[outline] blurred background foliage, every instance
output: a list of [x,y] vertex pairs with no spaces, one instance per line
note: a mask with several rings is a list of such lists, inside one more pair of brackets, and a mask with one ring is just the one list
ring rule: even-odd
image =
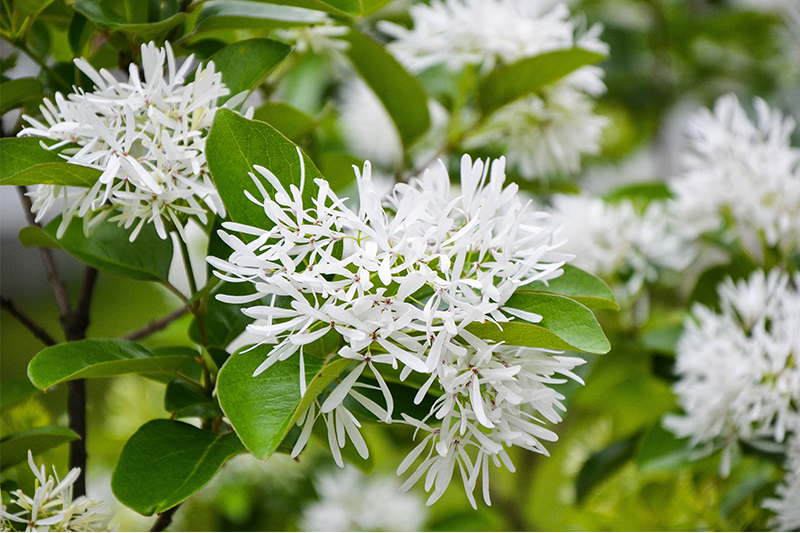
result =
[[[733,270],[729,266],[708,275],[700,265],[667,282],[661,280],[619,313],[600,311],[599,317],[613,348],[603,356],[585,356],[588,363],[577,370],[587,385],[565,384],[567,414],[548,458],[515,449],[511,455],[518,472],[492,474],[492,506],[473,511],[456,486],[427,511],[424,530],[765,530],[769,514],[758,506],[781,477],[780,461],[747,452],[735,458],[736,467],[726,480],[718,477],[719,453],[691,463],[685,446],[660,427],[661,416],[677,409],[671,389],[675,344],[691,300],[714,304],[716,282]],[[747,0],[587,0],[570,2],[570,10],[589,25],[600,21],[611,53],[602,63],[608,92],[598,102],[598,112],[611,120],[603,135],[601,154],[585,160],[581,174],[520,182],[521,187],[545,199],[552,192],[587,190],[604,195],[634,181],[662,182],[676,171],[686,113],[732,91],[747,105],[755,94],[800,117],[800,22],[788,16],[790,2]],[[206,59],[229,43],[255,37],[287,38],[268,16],[232,10],[233,2],[148,2],[3,0],[2,106],[4,135],[16,134],[21,107],[34,114],[43,95],[92,85],[71,63],[73,57],[85,56],[95,68],[120,69],[138,60],[138,44],[153,38],[172,42],[177,54]],[[205,488],[180,506],[172,530],[297,530],[303,527],[303,511],[318,498],[319,475],[335,468],[328,452],[317,444],[295,461],[279,454],[262,464],[248,455],[237,457]],[[346,191],[353,180],[351,165],[362,161],[350,151],[341,126],[342,57],[335,53],[296,48],[251,97],[256,119],[269,122],[304,149],[338,191]],[[124,442],[144,421],[170,416],[163,408],[163,384],[132,376],[88,382],[88,495],[113,503],[109,480]],[[26,381],[26,365],[43,346],[5,311],[0,324],[3,405],[1,437],[55,422],[65,426],[65,386],[13,400],[16,383]],[[22,248],[15,236],[23,221],[15,189],[2,188],[2,294],[26,302],[25,310],[51,331],[57,331],[57,312],[36,252]],[[155,285],[101,274],[93,307],[89,337],[117,337],[174,309],[178,300]],[[364,434],[373,455],[369,471],[390,477],[412,445],[408,428],[366,426]],[[373,23],[385,19],[409,26],[408,1],[371,2],[355,24],[379,40]],[[452,111],[457,81],[425,72],[418,76],[428,94]],[[142,342],[149,347],[186,343],[187,317]],[[25,464],[3,473],[3,490],[32,487],[33,479]],[[117,504],[115,521],[124,530],[149,528],[151,521]],[[39,457],[66,472],[66,446],[60,446]],[[79,265],[67,256],[58,257],[72,287],[79,284]],[[38,7],[44,7],[31,25],[24,22]],[[350,14],[333,12],[332,20],[348,21]],[[200,241],[195,246],[199,262],[205,246]],[[473,156],[498,155],[485,148]]]

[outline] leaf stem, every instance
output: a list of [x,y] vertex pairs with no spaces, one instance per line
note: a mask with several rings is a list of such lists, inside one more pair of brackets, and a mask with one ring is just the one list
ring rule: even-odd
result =
[[173,516],[178,509],[180,505],[179,504],[171,508],[158,515],[157,519],[150,530],[152,532],[158,532],[163,531],[172,523]]

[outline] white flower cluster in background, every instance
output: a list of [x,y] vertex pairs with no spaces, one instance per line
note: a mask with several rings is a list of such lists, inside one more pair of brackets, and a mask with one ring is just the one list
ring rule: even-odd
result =
[[713,112],[702,110],[693,117],[689,131],[692,147],[685,160],[686,171],[671,184],[675,197],[673,208],[677,217],[684,221],[684,227],[690,238],[717,229],[729,223],[730,227],[757,258],[763,257],[763,246],[775,247],[784,254],[797,250],[800,245],[800,151],[790,145],[790,137],[795,127],[795,120],[769,108],[763,100],[755,98],[756,121],[751,120],[734,95],[725,95],[717,100]]
[[[479,476],[483,481],[484,499],[489,503],[488,472],[490,462],[514,469],[503,446],[515,446],[546,454],[542,441],[555,441],[558,437],[543,424],[560,422],[561,396],[548,385],[565,381],[555,374],[581,380],[571,372],[583,359],[548,354],[540,350],[488,343],[469,332],[469,325],[489,322],[503,324],[515,319],[535,323],[543,317],[504,305],[517,289],[537,280],[554,279],[569,256],[555,251],[557,225],[546,213],[534,211],[517,196],[517,185],[505,185],[505,163],[502,158],[490,164],[462,157],[460,195],[452,199],[448,174],[443,165],[430,169],[409,184],[398,184],[384,203],[373,188],[369,161],[357,175],[360,202],[357,211],[348,210],[324,180],[317,180],[318,193],[311,206],[303,204],[304,177],[287,191],[268,169],[255,167],[277,192],[271,196],[254,177],[264,199],[249,198],[264,208],[271,230],[225,222],[224,228],[253,237],[249,244],[222,230],[219,235],[234,250],[228,259],[207,258],[224,281],[253,283],[256,291],[252,296],[218,296],[229,303],[269,302],[244,309],[246,315],[259,320],[247,328],[274,346],[256,375],[278,362],[295,356],[303,368],[304,347],[335,330],[345,341],[338,355],[357,364],[326,398],[319,400],[300,415],[301,434],[292,453],[296,456],[305,446],[317,417],[325,418],[331,450],[337,463],[342,466],[341,448],[349,437],[362,457],[369,455],[358,422],[343,401],[348,396],[386,423],[393,421],[393,398],[380,369],[399,368],[402,381],[415,371],[426,378],[415,399],[422,403],[428,391],[442,393],[423,420],[413,420],[403,412],[403,420],[426,436],[398,469],[401,474],[419,457],[423,459],[406,484],[408,488],[424,475],[431,504],[445,492],[457,464],[470,501]],[[363,393],[371,387],[383,394],[382,406]],[[373,375],[378,387],[358,380]],[[307,384],[301,372],[299,387],[304,393]]]
[[663,270],[682,271],[695,257],[693,245],[674,230],[675,222],[669,215],[663,203],[652,201],[640,214],[629,198],[613,203],[592,196],[559,194],[553,196],[551,213],[562,222],[561,235],[565,240],[564,251],[574,253],[576,258],[573,264],[598,276],[609,282],[618,300],[625,305],[638,295],[646,283],[653,283]]
[[787,446],[786,475],[783,481],[776,489],[778,498],[771,498],[764,501],[763,507],[773,511],[777,514],[769,525],[777,530],[784,531],[800,531],[800,435],[795,435]]
[[[596,24],[578,36],[580,22],[570,19],[570,11],[564,3],[555,4],[549,0],[434,0],[430,5],[416,4],[409,11],[414,24],[411,30],[386,21],[379,23],[379,29],[397,40],[389,44],[389,49],[413,72],[419,72],[436,65],[444,65],[456,72],[469,65],[477,67],[481,73],[487,73],[498,65],[506,65],[544,53],[578,47],[606,55],[609,47],[598,39],[603,27]],[[604,93],[603,71],[600,67],[585,66],[543,90],[541,94],[529,96],[507,106],[491,116],[487,123],[467,137],[465,146],[469,148],[490,145],[501,145],[510,162],[525,178],[531,178],[579,171],[581,155],[600,153],[599,136],[609,120],[594,114],[594,98]]]
[[[130,238],[134,240],[145,223],[153,223],[161,238],[167,238],[168,226],[175,226],[185,240],[183,225],[187,215],[196,217],[205,224],[207,211],[224,215],[224,208],[208,172],[204,152],[206,137],[215,115],[218,99],[229,94],[212,62],[196,67],[193,82],[186,83],[193,61],[191,55],[179,68],[169,43],[158,49],[153,42],[142,46],[142,76],[137,65],[131,63],[128,82],[117,81],[112,74],[102,68],[98,73],[84,58],[75,59],[75,64],[96,86],[91,94],[79,89],[66,97],[57,92],[54,103],[46,98],[41,108],[45,123],[28,116],[23,117],[31,126],[22,130],[19,136],[34,136],[57,140],[49,149],[58,150],[69,162],[103,171],[98,180],[90,189],[76,190],[54,185],[40,185],[30,193],[38,222],[56,204],[63,203],[63,219],[57,235],[62,236],[73,216],[83,217],[85,232],[114,212],[110,219],[128,228],[136,224]],[[226,107],[239,105],[243,94],[228,101]]]
[[20,490],[12,492],[11,505],[23,509],[13,514],[9,512],[4,504],[0,510],[0,528],[4,531],[109,531],[109,522],[113,517],[113,513],[103,513],[106,507],[105,503],[82,497],[73,501],[73,484],[81,473],[79,468],[73,468],[64,479],[60,481],[54,468],[55,477],[46,475],[44,466],[38,469],[29,450],[28,455],[28,463],[36,478],[36,486],[33,497],[29,497]]
[[348,465],[343,469],[319,474],[314,484],[319,500],[304,508],[300,524],[303,531],[421,531],[426,521],[426,510],[420,498],[415,493],[401,493],[399,484],[395,478],[380,474],[367,477],[352,466]]
[[275,30],[275,35],[280,39],[286,41],[294,46],[295,52],[302,54],[309,52],[316,54],[335,54],[347,51],[350,43],[340,38],[348,34],[349,30],[348,26],[337,25],[331,20],[325,17],[324,23],[319,24],[299,26]]
[[788,433],[800,431],[800,368],[797,363],[800,359],[800,275],[790,279],[787,274],[774,270],[767,275],[758,270],[746,281],[733,282],[729,280],[718,287],[721,312],[716,313],[699,304],[693,308],[694,318],[687,319],[684,331],[677,345],[676,374],[681,377],[672,387],[685,414],[665,416],[664,425],[680,437],[689,437],[692,447],[702,445],[708,451],[725,448],[721,470],[725,473],[729,470],[730,454],[739,439],[756,444],[762,441],[782,443]]

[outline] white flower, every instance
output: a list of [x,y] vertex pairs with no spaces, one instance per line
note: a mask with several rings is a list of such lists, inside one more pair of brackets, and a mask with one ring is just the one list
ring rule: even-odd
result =
[[[339,333],[344,344],[337,355],[353,361],[354,368],[300,416],[301,435],[291,455],[300,454],[318,417],[324,418],[334,459],[342,465],[340,450],[349,438],[363,457],[369,453],[358,429],[360,424],[343,403],[349,396],[382,421],[392,423],[394,400],[380,368],[399,368],[401,380],[415,371],[428,377],[415,399],[419,404],[429,390],[440,396],[427,416],[442,421],[427,458],[417,472],[428,471],[426,489],[433,489],[429,504],[442,496],[457,464],[471,502],[479,474],[483,476],[484,496],[488,503],[488,461],[509,463],[503,447],[516,445],[545,454],[542,442],[556,439],[543,420],[558,423],[561,397],[547,386],[555,373],[575,378],[571,370],[583,360],[553,356],[533,349],[488,344],[465,329],[473,322],[541,321],[540,315],[504,306],[515,290],[534,281],[553,279],[568,256],[554,251],[558,245],[553,236],[557,228],[550,217],[521,202],[515,185],[505,185],[504,159],[487,164],[462,157],[460,195],[451,198],[449,175],[442,164],[407,184],[398,184],[383,202],[372,183],[370,163],[356,171],[359,199],[357,211],[348,209],[323,180],[316,180],[319,190],[312,205],[303,205],[302,192],[306,186],[302,158],[300,187],[285,188],[267,168],[255,167],[277,192],[271,196],[261,189],[263,199],[249,198],[264,208],[266,230],[233,223],[224,224],[225,229],[254,236],[248,244],[222,230],[219,235],[234,250],[228,259],[208,258],[220,278],[230,282],[253,282],[256,292],[251,296],[218,296],[221,301],[244,303],[266,299],[270,304],[247,307],[243,312],[258,321],[247,328],[274,347],[254,373],[259,374],[276,363],[296,356],[302,366],[305,346],[331,332]],[[358,381],[366,370],[377,380],[383,402],[374,402],[360,391],[369,385]],[[403,420],[429,431],[427,422]],[[278,296],[289,297],[289,304],[277,305]],[[301,377],[298,386],[303,394],[307,385]]]
[[779,531],[795,531],[800,530],[800,435],[795,435],[787,446],[786,475],[782,484],[778,486],[776,490],[778,498],[767,499],[763,502],[762,506],[775,512],[777,514],[769,525]]
[[14,514],[8,513],[4,504],[0,512],[0,525],[3,531],[18,531],[23,529],[27,531],[109,531],[109,522],[113,517],[113,513],[107,515],[103,512],[107,504],[83,497],[73,501],[72,486],[80,474],[80,468],[73,468],[64,479],[60,481],[54,467],[55,478],[51,476],[47,477],[44,466],[39,469],[34,462],[32,452],[28,451],[28,463],[37,480],[33,497],[29,497],[20,490],[11,493],[15,498],[10,502],[23,510]]
[[339,38],[347,34],[349,30],[348,26],[337,25],[327,18],[322,24],[306,25],[277,30],[274,31],[277,37],[294,45],[296,53],[303,54],[310,51],[316,54],[331,53],[339,53],[347,51],[350,43]]
[[[36,136],[60,141],[49,148],[54,150],[67,146],[61,153],[69,162],[101,170],[102,174],[94,186],[79,193],[68,192],[64,186],[40,185],[30,193],[38,221],[57,202],[63,202],[63,220],[57,233],[60,238],[75,215],[84,218],[85,230],[91,226],[90,217],[103,210],[95,224],[112,212],[116,213],[110,220],[135,229],[131,235],[133,241],[145,223],[153,223],[161,238],[167,238],[168,226],[173,226],[183,235],[183,224],[188,216],[196,217],[205,224],[207,211],[224,215],[224,207],[207,170],[204,152],[206,135],[213,121],[219,98],[229,94],[212,63],[197,66],[192,83],[185,83],[193,63],[191,56],[178,68],[169,42],[161,49],[152,44],[142,45],[143,80],[137,65],[131,64],[128,82],[117,81],[107,70],[98,72],[83,59],[76,59],[75,64],[96,86],[91,94],[81,90],[66,97],[57,92],[54,103],[46,99],[40,108],[45,123],[24,115],[31,127],[22,130],[19,136]],[[232,98],[225,106],[237,105],[242,98]]]
[[[750,441],[767,440],[783,442],[786,434],[800,430],[800,415],[796,409],[800,399],[800,370],[796,363],[800,354],[800,294],[797,289],[800,277],[794,277],[794,287],[786,275],[775,269],[767,275],[760,271],[753,274],[747,282],[741,281],[735,284],[729,280],[719,287],[721,314],[716,314],[700,304],[693,308],[695,319],[687,319],[677,349],[676,372],[681,378],[673,387],[684,415],[667,415],[663,424],[680,437],[691,437],[691,446],[704,445],[710,449],[725,447],[727,456],[738,439]],[[723,473],[729,466],[723,463]]]
[[617,203],[609,203],[600,198],[583,195],[554,195],[553,200],[553,215],[562,221],[562,229],[560,236],[567,239],[563,249],[576,255],[574,264],[608,281],[620,301],[628,302],[638,294],[646,283],[653,283],[661,270],[681,271],[694,259],[693,245],[675,230],[676,222],[669,217],[662,203],[652,201],[642,214],[638,213],[631,200],[625,199]]
[[416,495],[400,492],[399,482],[384,475],[373,475],[368,477],[349,465],[342,470],[320,474],[316,479],[314,484],[319,500],[304,508],[300,524],[303,531],[418,531],[423,528],[427,515],[425,507]]
[[731,227],[758,258],[763,255],[763,246],[776,247],[783,253],[790,253],[800,245],[800,150],[790,146],[790,138],[795,126],[795,121],[770,108],[761,98],[754,101],[757,117],[757,122],[752,122],[733,94],[718,98],[713,112],[702,110],[693,118],[688,132],[692,143],[692,151],[686,155],[686,171],[671,184],[675,197],[673,208],[691,237],[720,228],[730,217]]

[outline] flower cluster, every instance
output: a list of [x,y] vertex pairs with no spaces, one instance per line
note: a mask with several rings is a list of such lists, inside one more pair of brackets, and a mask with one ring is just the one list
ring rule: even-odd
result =
[[73,501],[72,486],[80,474],[80,468],[73,468],[64,479],[60,481],[54,468],[55,479],[51,476],[47,477],[44,466],[38,469],[29,450],[28,455],[29,465],[36,478],[36,487],[33,497],[26,496],[20,489],[11,493],[16,498],[11,500],[11,505],[18,507],[22,510],[14,513],[8,512],[4,504],[0,510],[0,528],[5,531],[109,531],[109,522],[114,515],[102,513],[107,504],[83,497]]
[[[608,51],[607,45],[598,39],[602,27],[596,24],[577,37],[578,26],[563,3],[552,7],[552,2],[525,0],[434,0],[430,5],[416,4],[409,9],[414,25],[411,30],[386,21],[379,24],[381,31],[397,39],[388,46],[399,60],[415,73],[437,65],[443,65],[456,72],[467,66],[476,66],[482,74],[489,72],[497,65],[506,65],[545,53],[577,47],[604,54]],[[609,120],[594,114],[594,98],[604,93],[603,69],[586,65],[540,92],[504,107],[491,116],[487,122],[467,136],[465,146],[469,148],[500,145],[521,174],[529,178],[580,171],[581,154],[599,154],[599,136]]]
[[326,472],[317,476],[314,484],[319,500],[307,506],[303,511],[301,526],[302,531],[421,531],[426,519],[426,510],[417,494],[402,494],[397,480],[386,475],[366,476],[350,465],[336,472]]
[[[195,216],[205,224],[207,211],[224,215],[224,208],[207,169],[204,151],[206,136],[214,118],[218,100],[229,94],[212,62],[196,67],[193,81],[186,83],[193,62],[191,56],[178,67],[169,42],[161,49],[152,43],[142,46],[142,75],[137,65],[131,64],[128,82],[119,81],[103,68],[98,73],[84,58],[75,59],[75,64],[96,86],[91,94],[80,90],[65,97],[57,92],[54,103],[46,99],[40,109],[46,124],[28,116],[23,117],[31,125],[20,132],[19,136],[34,136],[57,140],[48,148],[61,151],[70,163],[98,169],[103,173],[92,187],[78,191],[55,185],[40,185],[29,194],[33,199],[33,209],[39,221],[54,204],[63,202],[63,219],[57,233],[61,237],[75,214],[84,219],[85,231],[111,214],[116,213],[111,219],[128,228],[136,224],[130,238],[134,240],[145,223],[152,223],[162,238],[167,238],[168,228],[174,226],[183,236],[183,223],[187,216]],[[226,108],[240,104],[244,94],[226,102]]]
[[770,108],[761,98],[754,101],[758,121],[752,122],[734,95],[726,95],[717,100],[713,112],[703,109],[693,117],[689,132],[693,148],[686,158],[686,171],[671,184],[675,197],[673,208],[691,237],[729,225],[757,257],[762,255],[764,247],[774,247],[783,253],[789,253],[800,246],[800,150],[790,146],[790,138],[795,126],[795,121]]
[[800,485],[800,435],[796,435],[787,446],[786,468],[787,472],[782,484],[778,486],[776,490],[778,498],[771,498],[763,501],[763,507],[773,511],[777,514],[769,526],[781,531],[795,531],[800,530]]
[[691,437],[691,446],[705,445],[707,450],[723,447],[726,451],[722,471],[727,472],[731,452],[739,439],[756,444],[760,441],[783,442],[787,433],[800,431],[800,368],[797,363],[800,358],[800,277],[790,277],[775,269],[768,274],[758,271],[747,280],[734,283],[729,280],[719,287],[721,313],[715,313],[698,303],[693,310],[696,319],[688,319],[677,347],[676,371],[680,378],[673,387],[685,415],[667,415],[663,425],[681,437]]
[[[358,430],[359,423],[343,401],[348,397],[387,423],[393,421],[393,395],[383,374],[398,369],[401,381],[414,372],[424,376],[415,401],[420,404],[428,393],[438,396],[424,420],[416,420],[403,413],[401,419],[426,435],[398,469],[402,474],[418,457],[425,456],[405,485],[413,485],[426,471],[425,488],[433,491],[429,504],[442,496],[458,464],[470,501],[479,476],[483,479],[484,498],[488,502],[488,463],[513,467],[503,446],[517,446],[547,454],[542,442],[557,440],[543,420],[559,422],[562,397],[547,385],[564,381],[557,374],[579,380],[571,371],[584,360],[485,341],[469,331],[471,326],[492,322],[501,326],[513,319],[536,323],[542,316],[505,305],[515,290],[537,280],[545,281],[560,275],[563,262],[572,256],[555,252],[557,224],[545,213],[537,212],[521,202],[515,185],[505,185],[505,163],[502,158],[490,164],[462,157],[460,195],[451,198],[449,175],[443,165],[430,169],[409,184],[398,184],[383,203],[373,187],[369,161],[357,175],[359,202],[357,211],[349,210],[323,180],[317,180],[318,191],[312,205],[303,205],[304,177],[287,191],[269,169],[255,167],[276,192],[271,196],[254,176],[264,199],[249,198],[263,207],[270,230],[226,222],[224,228],[253,237],[249,243],[221,230],[220,236],[234,250],[228,259],[207,258],[224,281],[253,283],[256,291],[252,296],[219,296],[219,300],[235,303],[263,301],[243,311],[257,321],[247,328],[274,346],[255,374],[261,373],[278,361],[297,356],[303,369],[304,347],[335,330],[343,339],[337,355],[353,361],[355,366],[326,397],[312,404],[299,420],[302,430],[293,454],[301,452],[318,417],[325,418],[333,458],[342,465],[340,449],[348,437],[365,458],[369,452]],[[364,388],[378,389],[383,395],[382,405],[368,397]],[[307,385],[301,372],[299,387],[303,393]]]
[[564,250],[576,254],[575,265],[609,281],[618,299],[622,302],[630,302],[641,290],[646,283],[655,281],[662,270],[681,271],[695,258],[692,244],[675,231],[675,224],[663,203],[651,202],[640,214],[628,198],[616,203],[609,203],[600,198],[583,195],[554,195],[552,214],[563,222],[561,234],[566,240]]

